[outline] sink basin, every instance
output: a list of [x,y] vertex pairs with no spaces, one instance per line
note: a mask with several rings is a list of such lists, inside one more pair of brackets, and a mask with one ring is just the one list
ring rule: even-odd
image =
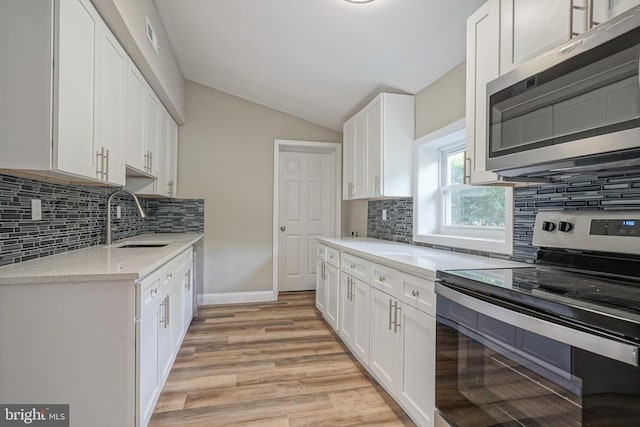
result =
[[115,248],[159,248],[164,247],[172,243],[171,241],[163,241],[149,242],[140,241],[136,242],[125,242],[112,246]]

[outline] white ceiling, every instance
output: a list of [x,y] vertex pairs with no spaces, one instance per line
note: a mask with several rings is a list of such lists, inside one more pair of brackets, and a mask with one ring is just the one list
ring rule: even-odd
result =
[[342,131],[342,123],[381,90],[415,94],[462,61],[465,50],[465,20],[486,0],[377,0],[371,3],[355,4],[339,0],[154,0],[184,75],[188,79],[335,130]]

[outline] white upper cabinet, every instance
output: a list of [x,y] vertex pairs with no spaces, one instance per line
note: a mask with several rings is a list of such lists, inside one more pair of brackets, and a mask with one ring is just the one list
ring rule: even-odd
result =
[[381,93],[362,110],[344,124],[344,133],[343,199],[360,199],[384,197],[407,197],[412,195],[411,178],[411,147],[414,136],[414,96]]
[[[583,9],[573,9],[571,0],[501,0],[500,23],[501,39],[500,43],[501,59],[500,74],[503,74],[550,48],[569,39],[572,32],[578,33],[584,31],[584,20],[586,16]],[[587,0],[576,0],[575,6]],[[572,29],[572,25],[577,28]]]
[[148,90],[146,82],[144,78],[130,59],[128,59],[127,66],[127,113],[126,148],[126,164],[140,171],[147,172],[146,168],[148,167],[145,140],[146,99]]
[[99,30],[97,57],[100,64],[97,68],[98,96],[95,106],[97,115],[97,136],[95,140],[95,147],[100,150],[100,160],[104,162],[104,174],[103,179],[117,185],[125,185],[125,153],[124,149],[126,138],[126,98],[127,54],[104,23],[100,23]]
[[167,195],[170,197],[177,197],[177,179],[178,145],[178,125],[169,117],[167,135],[167,149],[166,162],[167,160],[165,179],[166,179]]
[[500,75],[500,0],[490,0],[468,18],[467,23],[466,104],[466,147],[465,170],[465,184],[477,184],[496,182],[498,177],[493,173],[487,172],[485,167],[487,146],[486,131],[487,124],[486,119],[486,84]]
[[96,146],[94,138],[96,131],[96,115],[94,109],[97,94],[96,81],[96,48],[100,46],[99,39],[99,16],[88,1],[76,0],[57,2],[59,21],[58,25],[57,98],[58,104],[53,114],[58,116],[54,123],[54,152],[52,156],[53,169],[93,178],[101,178],[101,164],[96,155]]
[[598,25],[640,4],[640,0],[589,0],[593,11],[589,25],[591,27]]
[[0,77],[3,94],[0,113],[4,138],[0,147],[0,168],[18,170],[68,181],[105,182],[117,185],[124,185],[124,166],[122,150],[125,136],[125,107],[126,53],[102,20],[89,0],[75,0],[48,2],[27,0],[19,2],[0,2],[0,11],[3,42],[0,46],[3,61],[12,67],[2,67]]

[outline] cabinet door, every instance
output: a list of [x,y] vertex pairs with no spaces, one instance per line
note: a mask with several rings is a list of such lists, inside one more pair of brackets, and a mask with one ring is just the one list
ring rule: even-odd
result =
[[465,183],[472,184],[486,183],[497,181],[497,175],[486,171],[486,161],[487,143],[486,132],[487,128],[486,83],[498,77],[500,72],[500,0],[490,0],[467,19],[466,105],[466,132]]
[[183,284],[183,331],[187,331],[191,322],[193,318],[193,260],[190,260],[186,266],[182,276]]
[[158,126],[158,136],[157,136],[155,149],[153,153],[152,170],[152,174],[157,177],[157,183],[156,194],[168,196],[167,175],[166,171],[167,163],[167,150],[168,134],[170,118],[163,106],[159,105]]
[[382,160],[383,151],[382,147],[383,141],[382,117],[383,111],[382,96],[379,96],[365,108],[366,130],[367,167],[366,174],[366,185],[365,192],[367,197],[376,197],[382,195],[382,177],[383,179]]
[[366,184],[367,165],[368,159],[367,159],[366,118],[365,114],[359,114],[355,119],[355,135],[354,158],[354,182],[352,192],[352,198],[356,199],[365,198],[367,182]]
[[326,289],[326,282],[324,272],[324,261],[320,258],[316,258],[316,306],[321,313],[326,317],[326,304],[327,300]]
[[127,113],[126,142],[126,163],[131,166],[141,171],[145,171],[146,163],[145,134],[145,111],[147,87],[144,78],[130,59],[127,62],[128,67],[127,71],[127,104],[126,109]]
[[349,275],[345,274],[341,274],[340,279],[340,289],[339,304],[340,308],[339,325],[339,335],[350,348],[353,348],[354,344],[355,320],[355,309],[352,294],[353,283],[356,281]]
[[58,1],[59,24],[58,28],[57,89],[57,107],[54,111],[54,152],[52,160],[52,168],[86,177],[98,178],[96,150],[94,144],[96,133],[95,99],[96,91],[95,73],[96,43],[100,18],[88,0]]
[[102,179],[113,184],[124,185],[125,181],[124,147],[126,132],[126,94],[127,54],[104,23],[100,22],[98,35],[96,74],[97,85],[96,98],[97,127],[96,148],[100,150],[105,149],[103,164],[104,175]]
[[334,266],[325,263],[327,303],[326,308],[326,321],[338,332],[339,322],[339,270]]
[[640,4],[640,0],[590,0],[593,8],[593,19],[589,26],[592,27],[600,24]]
[[171,117],[168,118],[167,133],[167,148],[166,171],[167,191],[167,195],[171,197],[177,197],[177,179],[178,145],[178,126]]
[[171,336],[171,328],[172,324],[171,313],[171,306],[172,302],[171,295],[169,291],[164,297],[159,305],[160,306],[159,315],[158,351],[157,357],[158,359],[158,380],[159,384],[163,384],[170,371],[173,352],[173,348]]
[[155,404],[155,398],[160,388],[160,383],[158,375],[158,356],[159,330],[160,320],[158,303],[153,308],[149,309],[146,313],[137,323],[137,335],[139,338],[137,361],[138,362],[137,371],[138,378],[137,385],[138,386],[137,425],[142,426],[146,426],[153,412]]
[[353,283],[351,291],[352,295],[351,306],[355,312],[354,316],[354,325],[352,349],[355,354],[366,367],[369,363],[369,337],[370,330],[369,326],[370,318],[369,314],[370,300],[370,287],[368,283],[355,279]]
[[370,320],[369,367],[374,376],[394,395],[400,388],[399,381],[400,359],[400,334],[395,331],[392,322],[395,316],[394,309],[394,304],[398,304],[398,300],[387,295],[376,289],[371,288]]
[[572,31],[570,27],[572,20],[572,3],[567,0],[538,0],[533,2],[529,0],[501,0],[501,35],[500,48],[501,54],[500,73],[503,74],[550,48],[569,39]]
[[436,323],[434,318],[412,307],[403,304],[400,317],[401,321],[400,331],[402,339],[402,363],[402,382],[399,397],[404,407],[418,424],[422,426],[433,426],[433,417],[435,405],[435,331]]
[[153,166],[156,161],[157,163],[158,152],[158,147],[160,111],[160,103],[149,87],[148,86],[145,95],[145,127],[144,131],[145,147],[147,158],[147,172],[155,175]]
[[184,303],[183,299],[184,295],[184,282],[183,278],[184,272],[184,268],[174,271],[170,287],[171,302],[170,307],[171,311],[169,320],[171,327],[172,353],[176,354],[180,347],[184,330],[184,316],[183,311],[184,307]]
[[355,171],[355,140],[356,136],[355,129],[355,120],[352,119],[344,123],[343,130],[343,200],[352,200]]

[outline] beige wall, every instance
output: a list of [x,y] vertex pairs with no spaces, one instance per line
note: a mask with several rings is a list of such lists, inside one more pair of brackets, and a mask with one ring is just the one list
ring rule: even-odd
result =
[[[94,5],[134,62],[138,67],[175,120],[180,124],[185,123],[185,96],[184,91],[185,81],[176,58],[169,44],[168,37],[152,0],[92,0]],[[148,17],[157,36],[159,49],[157,54],[146,38],[146,21],[144,17]]]
[[272,290],[273,151],[274,139],[287,139],[338,142],[342,142],[342,134],[280,112],[192,82],[186,81],[186,110],[188,118],[186,125],[180,128],[179,138],[178,197],[205,198],[205,293],[268,291]]
[[415,139],[419,138],[465,117],[466,87],[466,62],[464,61],[448,72],[439,79],[415,95]]

